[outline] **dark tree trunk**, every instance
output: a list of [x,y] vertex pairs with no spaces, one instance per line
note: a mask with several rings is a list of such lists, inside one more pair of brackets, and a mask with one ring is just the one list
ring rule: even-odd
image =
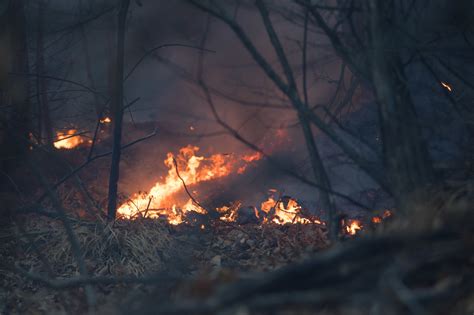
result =
[[316,182],[322,187],[317,190],[318,194],[318,199],[320,203],[320,208],[327,211],[328,219],[327,219],[329,231],[329,236],[331,240],[336,240],[338,233],[338,223],[336,219],[336,210],[334,201],[328,192],[331,190],[331,184],[322,160],[313,135],[309,121],[301,112],[299,115],[299,119],[305,139],[306,146],[308,151],[313,172]]
[[[80,27],[80,31],[81,35],[84,54],[85,68],[87,78],[89,82],[89,86],[95,91],[97,90],[94,78],[92,65],[91,60],[89,44],[89,40],[87,36],[86,27],[83,23]],[[98,119],[102,119],[104,109],[104,105],[96,93],[93,94],[94,102],[94,107]],[[79,1],[79,5],[81,13],[85,12],[82,1]]]
[[42,142],[48,145],[52,145],[54,140],[51,119],[47,87],[47,81],[43,76],[45,75],[44,46],[44,12],[45,6],[44,1],[39,1],[38,5],[37,28],[36,70],[37,73],[36,84],[39,119],[39,136]]
[[24,8],[22,0],[10,0],[0,8],[0,107],[5,109],[0,112],[0,170],[9,173],[18,163],[22,158],[24,152],[27,152],[28,144],[26,140],[28,139],[30,130],[30,108],[28,98],[28,82],[27,77],[18,73],[28,73],[28,59]]
[[392,27],[383,14],[389,12],[390,8],[384,6],[382,2],[372,1],[372,10],[370,20],[372,40],[371,70],[372,82],[374,87],[379,110],[380,124],[383,141],[384,161],[387,175],[391,190],[400,208],[403,209],[413,200],[422,196],[418,194],[423,192],[428,185],[434,183],[435,178],[427,147],[422,137],[414,105],[406,83],[406,78],[398,47],[392,45],[398,45],[396,40],[389,35],[397,36],[388,28]]
[[119,172],[119,168],[121,153],[122,124],[123,116],[123,84],[124,62],[124,55],[126,20],[130,0],[121,0],[118,16],[117,46],[116,55],[116,64],[113,88],[111,98],[111,102],[113,110],[113,144],[111,165],[109,181],[108,204],[108,211],[107,216],[109,220],[114,220],[116,215]]

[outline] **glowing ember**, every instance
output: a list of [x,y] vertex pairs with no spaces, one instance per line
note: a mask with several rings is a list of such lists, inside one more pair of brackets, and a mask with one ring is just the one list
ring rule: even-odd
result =
[[[187,186],[203,182],[209,181],[224,177],[237,172],[239,168],[244,166],[257,160],[249,155],[237,157],[229,154],[216,154],[206,157],[196,155],[198,147],[190,145],[180,149],[179,154],[175,155],[169,152],[164,162],[168,169],[168,173],[164,180],[155,184],[147,194],[136,194],[127,202],[118,208],[117,213],[123,218],[132,219],[141,216],[152,218],[165,217],[170,224],[177,225],[184,221],[186,213],[192,211],[205,214],[206,210],[196,205],[190,200],[184,204],[177,200],[176,194],[184,191],[183,180]],[[175,159],[179,174],[176,171],[174,161]]]
[[354,235],[363,228],[362,223],[360,220],[351,220],[350,224],[345,226],[345,229],[348,235]]
[[382,222],[382,218],[377,216],[376,216],[372,218],[372,222],[376,224],[380,223]]
[[77,130],[75,129],[70,129],[69,131],[63,132],[59,131],[56,133],[57,139],[54,143],[54,147],[58,149],[72,149],[84,143],[88,143],[89,141],[84,137],[80,135],[77,135]]
[[111,123],[111,119],[108,117],[106,117],[101,119],[98,121],[102,124],[107,124]]
[[452,88],[448,83],[444,82],[440,82],[441,86],[442,86],[450,92],[452,92]]
[[389,217],[393,216],[392,215],[391,211],[386,209],[381,216],[376,216],[371,218],[372,223],[377,224],[381,223],[381,222]]

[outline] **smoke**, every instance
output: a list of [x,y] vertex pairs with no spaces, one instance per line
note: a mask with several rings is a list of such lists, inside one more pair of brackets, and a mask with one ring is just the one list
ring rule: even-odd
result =
[[[200,154],[245,152],[248,148],[229,134],[223,134],[223,129],[215,120],[199,86],[195,85],[200,45],[208,16],[183,1],[149,0],[138,6],[132,1],[126,38],[126,73],[153,47],[166,44],[182,44],[195,47],[165,47],[144,59],[125,83],[126,102],[140,98],[125,114],[124,142],[131,141],[157,128],[158,136],[132,148],[123,157],[120,185],[120,190],[127,194],[149,189],[166,171],[163,162],[167,152],[177,152],[180,147],[192,144],[201,147]],[[295,113],[286,99],[256,63],[233,32],[221,22],[212,18],[205,48],[213,52],[205,52],[203,72],[206,83],[213,91],[213,100],[221,118],[238,131],[242,136],[271,154],[288,169],[311,178],[305,144]],[[246,199],[250,202],[259,201],[269,188],[274,188],[299,198],[314,200],[314,187],[309,187],[294,179],[266,161],[262,161],[259,167],[250,169],[247,174],[229,180],[229,186],[223,189],[219,198]],[[89,23],[85,27],[94,85],[107,99],[114,49],[115,10]],[[335,89],[340,72],[340,64],[315,31],[309,29],[308,52],[308,78],[309,96],[312,105],[327,103]],[[276,55],[257,11],[243,6],[236,11],[236,18],[258,49],[275,68],[278,74],[283,77]],[[290,61],[294,65],[295,77],[300,86],[302,81],[301,43],[303,34],[301,26],[275,14],[272,18]],[[94,98],[90,95],[68,103],[57,115],[62,117],[68,111],[71,123],[86,129],[94,127],[95,114],[93,110]],[[87,73],[84,46],[77,43],[69,46],[64,58],[72,58],[72,67],[67,75],[72,79],[90,85]],[[49,3],[50,15],[57,11],[66,12],[77,20],[77,3],[57,0]],[[323,158],[338,152],[334,146],[320,137],[318,129],[314,131],[320,141]],[[356,177],[352,168],[344,167],[347,177]],[[72,36],[79,42],[85,40],[76,30]],[[339,186],[350,192],[352,183]],[[105,7],[112,2],[102,2],[98,7]],[[283,132],[285,141],[277,139]]]

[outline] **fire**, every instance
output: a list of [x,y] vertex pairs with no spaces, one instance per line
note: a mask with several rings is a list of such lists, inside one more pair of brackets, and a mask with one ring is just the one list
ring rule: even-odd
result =
[[361,221],[359,220],[351,220],[350,224],[345,226],[345,231],[346,229],[347,234],[351,235],[355,235],[358,231],[362,230],[363,226]]
[[[168,169],[167,175],[153,186],[148,193],[136,193],[126,202],[119,207],[117,211],[120,219],[134,219],[138,217],[155,218],[163,218],[173,225],[177,225],[186,222],[198,222],[191,213],[198,215],[205,215],[209,212],[199,204],[196,191],[188,191],[190,186],[218,179],[234,174],[238,174],[252,163],[262,159],[263,155],[259,153],[237,156],[233,154],[216,154],[206,157],[197,155],[199,148],[195,146],[189,145],[180,149],[178,154],[168,153],[164,163]],[[276,189],[270,189],[268,199],[262,202],[259,209],[252,207],[257,220],[265,224],[310,224],[327,225],[322,221],[313,215],[305,215],[305,209],[296,199],[286,196],[282,197]],[[241,201],[236,201],[228,205],[214,209],[219,215],[219,220],[227,222],[238,222],[239,211],[242,205]],[[362,221],[357,219],[349,219],[344,221],[342,233],[354,236],[364,228]],[[392,215],[391,211],[386,210],[380,215],[372,218],[372,223],[379,223]],[[188,196],[184,201],[182,195],[185,190]],[[200,224],[200,229],[206,229],[204,225]]]
[[[323,224],[320,220],[316,219],[311,220],[308,218],[302,217],[302,208],[300,204],[294,199],[287,197],[276,200],[271,195],[266,201],[262,202],[261,207],[262,211],[269,215],[271,222],[282,225],[287,223],[294,224],[311,224],[309,223]],[[263,222],[268,222],[269,219],[265,218]]]
[[216,211],[221,214],[220,219],[220,220],[228,222],[235,222],[237,218],[238,213],[237,212],[240,207],[241,207],[241,203],[240,202],[237,202],[233,203],[229,206],[224,206],[216,208]]
[[195,146],[188,145],[187,147],[181,148],[176,156],[169,152],[164,163],[168,168],[168,174],[163,181],[158,182],[150,189],[149,193],[135,194],[130,200],[119,207],[117,212],[122,218],[131,219],[141,216],[152,218],[165,217],[170,224],[176,225],[183,222],[187,213],[191,211],[203,214],[208,212],[190,200],[183,204],[177,199],[176,194],[184,191],[184,186],[183,182],[188,186],[221,178],[237,172],[238,169],[259,159],[251,157],[254,155],[246,155],[238,157],[230,154],[215,154],[208,157],[196,155],[199,148]]
[[381,223],[384,219],[386,219],[391,216],[392,216],[392,214],[390,210],[386,209],[381,216],[376,216],[371,218],[372,223],[377,224]]
[[101,119],[98,121],[102,124],[107,124],[111,123],[111,118],[107,117],[105,117]]
[[71,149],[75,148],[80,145],[88,142],[86,138],[84,136],[78,135],[77,134],[77,130],[75,129],[71,129],[65,132],[57,131],[56,135],[57,139],[54,143],[54,147],[58,149]]
[[247,155],[242,157],[243,160],[247,162],[251,162],[260,160],[263,156],[260,152],[256,152],[255,154]]
[[441,86],[442,86],[450,92],[452,92],[452,88],[448,83],[444,82],[440,82]]
[[376,224],[380,223],[382,222],[382,218],[377,216],[376,216],[372,218],[372,222]]
[[[249,163],[260,160],[263,156],[260,152],[256,152],[255,154],[247,155],[248,156],[243,156],[242,159],[243,160],[248,163]],[[237,170],[238,175],[239,174],[243,174],[249,164],[246,164],[242,166]]]

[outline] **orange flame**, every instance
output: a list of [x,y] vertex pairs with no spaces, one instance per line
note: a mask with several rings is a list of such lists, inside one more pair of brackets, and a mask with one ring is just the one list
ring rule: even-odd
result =
[[56,140],[53,144],[55,148],[60,149],[71,149],[75,148],[84,143],[88,142],[86,138],[80,135],[77,135],[77,130],[75,129],[71,129],[65,132],[57,131],[56,135],[58,140]]
[[376,224],[380,223],[382,222],[382,218],[377,216],[376,216],[372,218],[372,222]]
[[[168,173],[163,182],[158,182],[150,189],[149,193],[133,195],[131,199],[118,208],[117,213],[123,218],[130,219],[135,218],[140,215],[145,217],[154,218],[165,216],[170,224],[177,225],[184,221],[186,213],[192,211],[205,214],[206,210],[196,205],[190,200],[181,206],[175,195],[184,190],[183,181],[188,186],[221,178],[236,172],[243,162],[245,167],[247,160],[256,161],[256,159],[251,159],[249,154],[238,158],[233,155],[225,154],[216,154],[206,157],[195,155],[199,148],[195,146],[188,145],[187,147],[181,148],[176,156],[171,153],[167,153],[167,157],[164,162],[168,169]],[[175,167],[174,160],[176,160],[179,176]]]
[[111,123],[111,118],[107,117],[101,119],[98,121],[102,124],[106,124]]
[[363,226],[361,221],[359,220],[351,220],[350,224],[345,226],[345,231],[346,229],[347,234],[351,235],[355,235],[358,231],[362,230]]
[[[287,198],[287,200],[275,200],[272,195],[267,201],[262,202],[261,206],[261,210],[266,213],[271,215],[271,222],[282,225],[287,223],[294,224],[311,224],[309,223],[324,224],[320,220],[316,219],[312,219],[306,218],[302,216],[302,208],[296,200],[291,198]],[[264,222],[269,222],[265,217]]]
[[383,215],[376,216],[371,218],[372,223],[377,224],[382,223],[382,221],[386,219],[391,216],[392,216],[392,212],[390,210],[386,209],[382,214]]
[[[136,193],[126,202],[119,207],[117,211],[120,218],[127,219],[134,219],[140,216],[150,218],[164,217],[171,225],[179,225],[191,217],[186,217],[191,211],[200,214],[207,214],[207,211],[190,198],[184,203],[177,194],[184,191],[183,180],[187,187],[225,177],[232,174],[239,173],[244,170],[252,163],[259,160],[263,157],[261,153],[256,153],[240,156],[229,154],[215,154],[208,157],[196,155],[199,147],[189,145],[180,149],[178,154],[168,153],[164,163],[168,168],[168,172],[165,178],[154,185],[148,193]],[[326,223],[313,216],[305,216],[303,208],[296,199],[288,197],[277,197],[278,191],[274,189],[269,189],[270,195],[268,199],[260,204],[260,211],[254,208],[255,216],[265,223],[271,223],[280,225],[289,224],[313,224],[326,225]],[[229,222],[236,222],[242,202],[236,201],[227,206],[218,207],[214,210],[220,215],[219,220]],[[364,228],[361,220],[351,219],[344,223],[343,232],[348,235],[355,235]],[[384,219],[392,215],[389,210],[385,210],[382,215],[371,218],[373,223],[380,223]],[[200,229],[205,229],[205,225],[200,225]]]
[[241,203],[239,202],[235,202],[228,206],[224,206],[216,208],[216,211],[221,214],[220,219],[220,220],[228,222],[235,222],[237,218],[238,212],[237,214],[239,207],[240,209]]

